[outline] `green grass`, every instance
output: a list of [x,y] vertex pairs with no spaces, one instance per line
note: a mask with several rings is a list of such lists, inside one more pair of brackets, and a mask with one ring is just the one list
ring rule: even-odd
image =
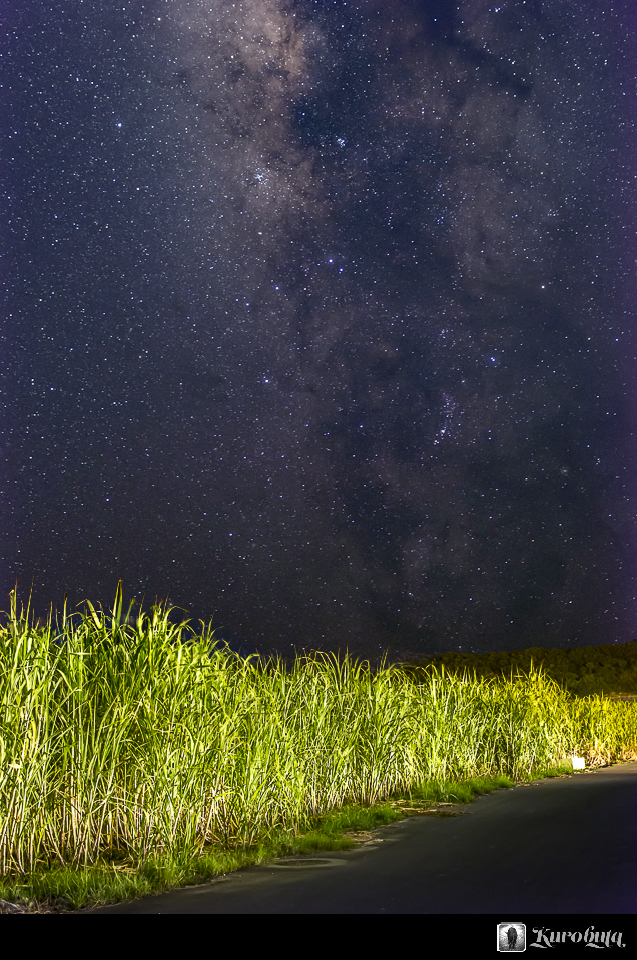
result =
[[[203,883],[245,867],[292,855],[353,849],[366,840],[366,835],[380,826],[390,824],[414,815],[414,804],[418,804],[422,813],[429,809],[436,815],[436,803],[466,804],[497,789],[514,787],[516,783],[506,776],[474,778],[464,783],[426,784],[386,803],[367,807],[348,805],[317,821],[313,830],[297,836],[284,832],[253,848],[230,851],[209,847],[196,856],[155,855],[140,863],[113,851],[93,865],[71,867],[52,864],[47,868],[41,867],[22,877],[6,877],[0,881],[0,898],[17,911],[28,913],[65,913],[133,899],[188,885]],[[523,780],[573,774],[569,763],[546,770],[537,771]]]
[[211,630],[171,625],[167,611],[157,606],[128,626],[119,587],[112,614],[98,613],[88,601],[86,614],[62,615],[62,625],[33,626],[22,610],[18,617],[14,591],[7,623],[0,631],[0,898],[33,912],[74,909],[126,899],[206,880],[274,857],[317,850],[337,850],[355,846],[364,832],[413,814],[450,812],[435,805],[468,803],[478,795],[540,776],[563,774],[574,752],[592,762],[611,762],[633,756],[637,743],[636,705],[596,697],[574,698],[538,671],[499,681],[438,675],[417,686],[397,667],[371,670],[368,664],[321,654],[300,658],[287,671],[280,662],[240,658],[216,644]]

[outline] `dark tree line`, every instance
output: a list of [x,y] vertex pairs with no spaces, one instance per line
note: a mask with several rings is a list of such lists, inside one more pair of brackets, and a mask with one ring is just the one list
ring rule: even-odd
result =
[[417,683],[433,671],[438,672],[444,667],[445,672],[457,674],[467,673],[482,678],[509,678],[519,672],[526,674],[533,668],[541,667],[544,673],[577,697],[595,694],[637,694],[637,639],[620,645],[603,644],[565,649],[534,647],[519,651],[510,651],[476,654],[451,652],[423,658],[402,667]]

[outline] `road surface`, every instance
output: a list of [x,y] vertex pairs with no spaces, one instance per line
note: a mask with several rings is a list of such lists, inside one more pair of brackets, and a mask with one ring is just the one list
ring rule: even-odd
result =
[[458,808],[463,814],[446,818],[415,816],[374,831],[365,845],[350,851],[318,853],[294,858],[294,863],[269,864],[246,868],[208,883],[76,913],[183,914],[496,914],[505,919],[525,914],[637,914],[637,762],[629,762],[501,790]]

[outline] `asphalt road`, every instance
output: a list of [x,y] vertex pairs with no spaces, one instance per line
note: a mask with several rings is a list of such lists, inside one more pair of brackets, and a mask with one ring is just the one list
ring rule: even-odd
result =
[[319,853],[295,858],[296,864],[251,866],[208,883],[78,913],[179,914],[497,914],[502,918],[523,914],[637,914],[637,762],[630,762],[501,790],[458,808],[463,814],[446,818],[415,816],[372,832],[365,844],[351,851]]

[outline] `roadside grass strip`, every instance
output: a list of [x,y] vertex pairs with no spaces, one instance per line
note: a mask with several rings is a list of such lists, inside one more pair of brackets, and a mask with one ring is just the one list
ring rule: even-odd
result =
[[157,605],[130,625],[119,588],[111,614],[98,613],[88,601],[86,614],[62,615],[62,625],[34,626],[22,610],[18,617],[14,591],[7,625],[0,628],[0,912],[61,912],[124,900],[213,879],[243,867],[292,854],[352,848],[377,827],[411,816],[457,816],[476,796],[544,776],[573,775],[573,756],[585,757],[587,766],[637,757],[637,705],[595,696],[576,699],[538,670],[497,681],[438,673],[417,684],[395,665],[372,671],[367,663],[320,653],[297,659],[289,670],[281,662],[239,657],[214,641],[214,631],[169,623],[169,612]]

